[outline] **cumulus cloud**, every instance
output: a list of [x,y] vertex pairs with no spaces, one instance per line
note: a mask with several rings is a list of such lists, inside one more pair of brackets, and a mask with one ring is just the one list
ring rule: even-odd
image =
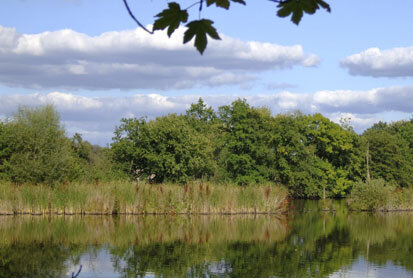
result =
[[[62,92],[52,92],[47,94],[0,95],[0,118],[4,118],[13,114],[19,105],[27,105],[34,106],[48,104],[53,104],[60,113],[70,136],[75,132],[81,133],[88,140],[94,143],[104,145],[110,142],[116,125],[120,125],[120,118],[143,117],[153,118],[170,113],[183,113],[189,108],[191,103],[196,103],[199,97],[203,98],[206,103],[216,109],[220,106],[229,104],[239,97],[234,95],[197,95],[167,96],[159,94],[137,94],[126,97],[88,97]],[[275,114],[300,110],[305,113],[315,113],[319,112],[336,122],[343,118],[349,118],[356,131],[360,132],[380,120],[385,120],[382,113],[397,113],[409,118],[413,110],[413,86],[380,88],[365,91],[320,91],[313,94],[302,94],[285,91],[280,93],[244,96],[249,104],[253,106],[266,106]]]
[[157,32],[151,36],[141,29],[103,33],[94,37],[68,29],[36,34],[20,34],[15,29],[0,26],[0,83],[7,86],[43,89],[85,89],[94,90],[117,89],[172,89],[189,88],[205,86],[240,85],[250,82],[257,78],[257,73],[263,71],[288,69],[296,66],[313,67],[319,63],[319,58],[313,54],[307,54],[300,45],[287,46],[251,41],[243,41],[223,35],[221,41],[211,40],[203,56],[199,55],[191,44],[182,45],[183,28],[178,29],[172,37],[168,38],[164,32]]
[[378,77],[413,77],[413,47],[406,47],[404,48],[395,48],[387,50],[381,50],[377,48],[370,48],[360,53],[349,56],[341,61],[341,66],[348,69],[350,74],[355,75]]

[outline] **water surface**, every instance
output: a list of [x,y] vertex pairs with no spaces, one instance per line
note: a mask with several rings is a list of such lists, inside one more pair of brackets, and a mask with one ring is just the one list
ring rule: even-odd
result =
[[[82,267],[78,277],[289,277],[413,277],[413,213],[389,213],[385,214],[349,213],[343,203],[323,203],[306,201],[295,203],[295,209],[287,216],[262,215],[214,216],[194,216],[74,217],[5,216],[0,218],[0,277],[70,277]],[[321,209],[327,207],[333,210],[326,212]]]

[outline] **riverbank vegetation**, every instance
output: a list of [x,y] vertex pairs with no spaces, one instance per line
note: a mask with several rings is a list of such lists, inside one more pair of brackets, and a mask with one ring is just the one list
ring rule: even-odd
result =
[[358,182],[353,187],[351,199],[349,201],[350,208],[354,210],[377,211],[411,210],[413,210],[413,192],[412,188],[402,188],[391,184],[387,184],[383,179],[375,179],[368,182]]
[[0,214],[30,214],[35,215],[58,214],[70,215],[75,214],[91,214],[98,215],[121,214],[262,214],[281,214],[285,212],[288,206],[288,191],[281,187],[275,187],[270,184],[251,185],[247,187],[243,187],[232,185],[218,185],[200,182],[192,182],[185,185],[167,184],[158,185],[146,183],[135,183],[128,181],[115,181],[95,184],[76,183],[64,184],[53,187],[42,185],[26,185],[14,186],[10,184],[0,184]]
[[[83,211],[86,207],[78,203],[90,203],[90,196],[95,195],[107,200],[103,208],[90,210],[101,213],[112,211],[134,211],[141,205],[140,212],[146,211],[138,201],[143,195],[136,190],[136,182],[152,192],[165,190],[175,198],[173,208],[168,210],[166,204],[150,207],[150,211],[175,212],[189,212],[188,208],[178,208],[184,191],[197,181],[204,186],[214,187],[226,194],[226,190],[244,192],[250,190],[251,184],[262,184],[256,190],[257,202],[264,202],[266,187],[272,192],[283,192],[282,187],[287,188],[289,195],[295,198],[318,198],[353,197],[352,208],[359,209],[406,208],[413,184],[413,120],[390,123],[377,123],[360,135],[354,132],[346,118],[338,125],[320,114],[306,115],[299,112],[274,115],[266,107],[252,107],[244,100],[238,100],[214,110],[200,99],[183,114],[171,114],[154,119],[140,118],[122,119],[114,131],[113,141],[106,147],[95,146],[84,140],[80,134],[68,137],[55,109],[50,105],[39,107],[21,107],[11,118],[0,121],[0,176],[3,200],[8,195],[14,196],[12,201],[8,201],[8,212],[11,207],[20,212],[49,210],[50,200],[54,200],[52,206],[55,212],[63,210]],[[383,180],[381,194],[396,196],[396,201],[380,201],[376,204],[370,204],[364,197],[377,189],[375,179]],[[33,195],[46,196],[41,204],[21,204],[26,191]],[[123,202],[116,190],[124,191],[129,200]],[[81,199],[71,201],[70,206],[65,203],[70,194]],[[230,207],[250,211],[254,206],[246,208],[238,204]],[[197,203],[197,212],[204,212],[203,204]],[[215,209],[209,210],[224,211],[222,204]],[[85,197],[86,192],[91,192],[89,197]],[[282,193],[277,200],[284,199]]]

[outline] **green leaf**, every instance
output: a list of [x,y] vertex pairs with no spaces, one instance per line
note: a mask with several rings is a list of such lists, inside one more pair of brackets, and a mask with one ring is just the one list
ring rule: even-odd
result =
[[230,5],[230,4],[229,0],[206,0],[207,6],[209,6],[213,4],[214,4],[218,7],[224,8],[228,10]]
[[213,39],[220,40],[220,38],[216,30],[212,25],[213,21],[207,19],[198,20],[192,21],[185,26],[188,28],[184,34],[184,44],[192,40],[195,35],[195,40],[194,45],[202,55],[207,45],[207,35]]
[[321,7],[325,9],[329,12],[331,12],[331,8],[330,8],[329,4],[322,0],[286,0],[279,3],[278,6],[279,9],[277,13],[278,17],[286,17],[291,15],[291,19],[294,23],[298,25],[302,18],[304,12],[308,14],[314,14]]
[[185,23],[188,19],[188,14],[186,10],[181,10],[180,6],[177,2],[172,2],[168,4],[169,8],[164,10],[160,13],[155,16],[158,18],[154,23],[153,28],[153,30],[163,30],[168,27],[167,33],[169,37],[171,36],[174,31],[178,28],[181,22]]

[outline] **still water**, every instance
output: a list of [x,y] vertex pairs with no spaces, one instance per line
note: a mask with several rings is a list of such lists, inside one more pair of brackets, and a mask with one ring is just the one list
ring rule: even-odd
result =
[[320,209],[327,206],[319,202],[304,201],[295,203],[295,207],[288,216],[261,215],[257,216],[165,216],[76,217],[0,216],[0,277],[71,277],[78,273],[78,278],[89,277],[413,277],[413,213],[389,213],[383,214],[349,213],[342,202],[326,204],[333,211],[326,212]]

